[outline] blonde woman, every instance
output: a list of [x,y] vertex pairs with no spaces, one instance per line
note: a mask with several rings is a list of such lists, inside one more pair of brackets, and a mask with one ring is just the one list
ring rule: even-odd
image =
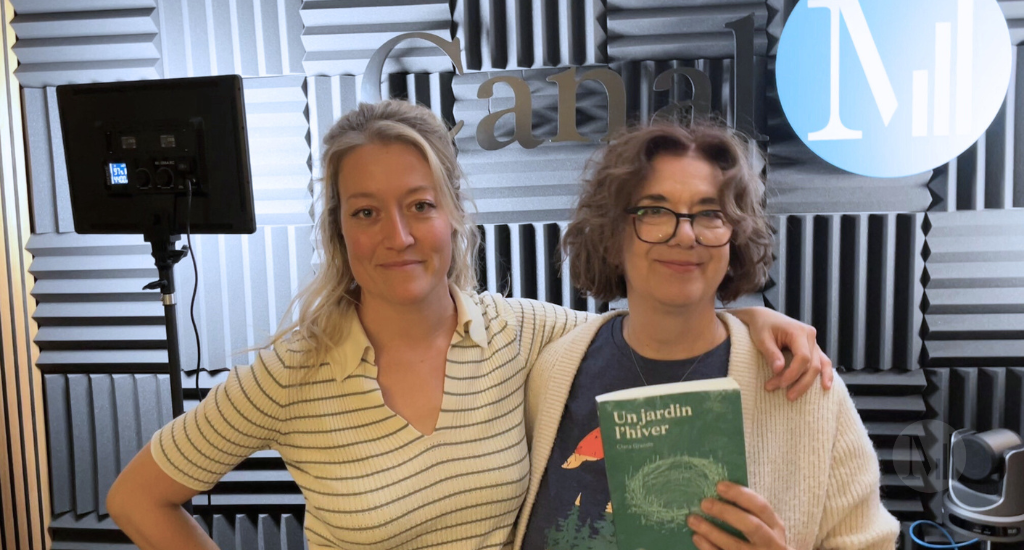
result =
[[[429,110],[402,102],[363,105],[341,118],[325,137],[323,213],[318,225],[323,264],[312,282],[297,297],[298,322],[284,322],[271,347],[261,351],[254,365],[234,368],[227,381],[213,389],[200,405],[158,431],[118,478],[106,499],[112,517],[142,550],[215,548],[212,541],[180,505],[209,488],[254,451],[277,450],[306,498],[305,531],[310,548],[498,548],[508,546],[530,472],[524,426],[524,383],[530,368],[543,348],[589,316],[549,304],[477,293],[473,267],[477,235],[464,210],[460,171],[448,130]],[[766,353],[777,353],[775,339],[802,355],[778,380],[801,394],[818,376],[818,349],[808,347],[814,330],[764,309],[744,312],[750,322],[761,322]]]
[[763,211],[763,185],[759,172],[751,168],[745,143],[726,127],[704,122],[688,128],[663,123],[629,130],[613,140],[586,179],[578,207],[563,239],[576,285],[602,301],[628,297],[629,309],[591,319],[545,349],[529,377],[527,391],[527,430],[531,439],[532,475],[516,542],[529,550],[559,550],[562,541],[571,540],[573,549],[614,549],[614,530],[594,396],[630,387],[729,376],[741,387],[749,488],[721,482],[717,497],[704,500],[703,512],[742,531],[749,542],[739,540],[696,515],[678,535],[692,539],[700,550],[893,549],[900,525],[880,504],[879,466],[868,435],[841,380],[829,393],[813,387],[798,403],[788,403],[781,394],[764,391],[771,374],[747,324],[736,316],[715,310],[716,296],[724,303],[763,287],[772,257],[771,232]]

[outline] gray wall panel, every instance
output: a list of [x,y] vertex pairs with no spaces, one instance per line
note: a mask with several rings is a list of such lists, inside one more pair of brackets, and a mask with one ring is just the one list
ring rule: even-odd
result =
[[138,396],[141,436],[140,445],[145,443],[155,431],[165,424],[172,418],[170,398],[170,384],[169,377],[161,375],[136,375],[136,389]]
[[769,165],[767,193],[769,211],[775,214],[841,212],[922,212],[927,210],[932,201],[927,185],[931,173],[901,178],[885,179],[870,178],[842,171],[824,162],[798,141],[781,142],[777,144],[773,141],[769,146]]
[[[228,369],[235,364],[245,364],[255,359],[253,353],[240,353],[247,348],[262,345],[276,329],[292,296],[312,275],[311,225],[261,226],[254,235],[200,235],[192,238],[200,275],[195,311],[202,344],[202,370]],[[196,368],[195,339],[189,313],[194,277],[191,262],[187,259],[176,266],[175,276],[178,287],[177,315],[182,369],[189,372]]]
[[[93,414],[93,423],[96,457],[96,481],[99,491],[96,510],[100,514],[107,514],[105,487],[108,491],[121,470],[120,456],[117,451],[119,442],[116,403],[112,376],[95,376],[90,379]],[[131,409],[130,413],[133,417],[136,411]]]
[[38,302],[34,317],[40,327],[36,342],[40,349],[37,365],[49,373],[83,369],[94,372],[114,368],[136,368],[155,371],[166,370],[166,338],[163,332],[163,314],[158,292],[142,290],[143,285],[156,279],[156,269],[149,254],[149,246],[138,236],[83,235],[51,233],[32,235],[27,248],[35,258],[30,268],[37,281],[32,293]]
[[[116,417],[117,421],[117,450],[119,454],[117,460],[119,465],[126,465],[132,459],[143,440],[141,424],[142,410],[140,406],[138,391],[135,391],[136,375],[122,374],[113,376],[113,383],[114,409],[119,413]],[[59,375],[47,378],[60,379]]]
[[778,44],[786,19],[796,4],[798,0],[766,0],[768,12],[768,21],[766,26],[766,30],[768,37],[768,55],[775,56],[777,52]]
[[724,25],[753,13],[755,26],[755,51],[757,55],[766,55],[768,44],[766,26],[768,22],[768,8],[764,0],[693,0],[661,1],[607,0],[608,61],[716,58],[732,57],[734,53],[733,33]]
[[310,161],[309,123],[306,112],[305,76],[289,76],[269,78],[244,78],[245,107],[255,208],[258,226],[305,225],[311,224]]
[[[329,0],[304,0],[299,12],[304,26],[301,38],[305,48],[303,63],[306,74],[313,75],[362,74],[370,57],[377,48],[395,36],[408,32],[425,32],[447,40],[451,38],[451,16],[447,0],[421,0],[414,2],[390,2],[382,4],[366,0],[349,1]],[[385,65],[385,72],[442,72],[451,70],[452,64],[445,54],[431,44],[421,40],[411,40],[399,45]]]
[[1011,42],[1016,45],[1024,44],[1024,1],[1020,0],[998,0],[999,5],[1005,17],[1006,17],[1010,32]]
[[770,272],[770,283],[764,294],[767,305],[817,327],[819,344],[840,368],[859,370],[917,369],[921,347],[918,333],[922,318],[918,306],[922,291],[920,279],[924,264],[920,255],[925,241],[921,226],[924,215],[897,214],[796,215],[772,219],[778,232],[775,239],[775,260]]
[[159,0],[160,41],[162,49],[161,68],[165,78],[222,74],[238,74],[244,76],[270,76],[303,73],[301,61],[304,52],[301,40],[302,25],[298,12],[302,0],[279,0],[271,2],[255,0]]
[[1020,180],[1024,172],[1024,121],[1017,115],[1020,111],[1024,97],[1018,90],[1024,89],[1024,71],[1020,71],[1024,58],[1019,54],[1024,46],[1017,46],[1012,49],[1013,68],[1006,98],[992,124],[976,143],[947,165],[936,170],[929,187],[935,196],[931,211],[1002,209],[1024,206],[1024,183]]
[[86,549],[137,550],[137,547],[124,539],[114,522],[107,516],[93,512],[83,515],[69,513],[55,514],[50,525],[50,530],[53,550],[81,550]]
[[20,62],[15,74],[23,87],[42,87],[69,83],[160,78],[161,73],[159,65],[160,53],[155,0],[120,1],[92,0],[69,2],[18,0],[13,3],[17,14],[11,24],[18,39],[13,48]]
[[[229,522],[228,518],[221,515],[217,515],[213,517],[211,529],[211,536],[219,548],[230,548],[235,546],[234,536],[235,532],[234,526]],[[244,519],[240,526],[244,529]]]
[[911,471],[916,474],[924,469],[929,456],[921,452],[927,443],[926,422],[931,415],[923,395],[928,385],[928,380],[924,371],[920,369],[910,372],[891,371],[885,372],[873,372],[865,371],[841,374],[876,449],[881,468],[881,492],[884,505],[898,517],[919,517],[930,503],[930,497],[935,493],[929,490],[929,480],[924,476],[906,474]]
[[567,222],[550,223],[483,224],[480,228],[482,243],[480,286],[487,291],[500,293],[510,296],[537,299],[554,303],[570,308],[594,312],[607,310],[607,306],[585,296],[571,285],[571,273],[568,262],[564,262],[559,243]]
[[927,354],[927,366],[963,366],[996,365],[1015,366],[1024,365],[1024,242],[1024,210],[986,210],[928,214],[926,281],[922,306],[926,326],[925,347]]
[[69,402],[67,398],[69,391],[66,376],[46,376],[45,382],[48,446],[50,471],[51,505],[53,515],[70,511],[73,507],[74,479],[72,468],[74,461],[72,456],[73,444],[71,436]]
[[155,0],[11,0],[17,14],[35,14],[61,12],[74,12],[108,10],[119,10],[143,7],[153,7]]
[[[306,546],[301,524],[301,516],[287,513],[267,514],[215,514],[211,517],[213,526],[213,535],[221,550],[304,550]],[[124,540],[115,523],[109,517],[94,512],[80,516],[70,513],[59,514],[52,520],[53,550],[93,550],[100,549],[123,550],[137,550],[136,546]],[[207,522],[208,518],[196,515],[195,519],[204,530],[210,532]]]
[[[305,547],[304,538],[301,534],[301,526],[297,518],[290,514],[247,514],[227,515],[215,514],[212,519],[212,536],[222,550],[241,550],[258,548],[262,550],[301,550]],[[298,531],[299,537],[295,536]]]
[[55,88],[50,87],[43,89],[24,89],[24,95],[28,135],[27,144],[30,174],[33,182],[32,207],[34,233],[69,232],[74,230],[64,153],[62,132],[60,127]]
[[207,2],[203,0],[148,0],[117,2],[90,0],[82,2],[38,2],[23,0],[14,4],[18,14],[12,25],[19,39],[14,49],[22,64],[16,73],[23,86],[36,87],[78,82],[167,78],[221,74],[260,76],[302,73],[301,21],[298,12],[301,0],[283,0],[279,2],[248,0]]
[[169,383],[168,375],[50,374],[45,376],[48,413],[47,422],[48,441],[54,457],[51,461],[51,492],[55,515],[71,511],[79,515],[95,513],[106,515],[106,495],[116,476],[161,425],[170,420],[171,414],[168,397]]
[[572,65],[591,65],[605,62],[606,21],[603,0],[584,0],[579,2],[566,0],[541,1],[537,0],[503,0],[499,1],[457,0],[452,11],[457,35],[463,45],[463,63],[466,70],[487,71],[521,68],[536,68]]
[[32,185],[31,208],[33,233],[51,233],[57,231],[58,218],[55,183],[54,179],[54,160],[51,147],[46,89],[24,89],[23,94],[23,105],[26,115],[26,147],[29,160],[29,168]]

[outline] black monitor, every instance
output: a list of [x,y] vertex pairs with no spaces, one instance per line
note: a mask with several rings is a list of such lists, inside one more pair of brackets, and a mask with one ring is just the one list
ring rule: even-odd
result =
[[223,234],[254,233],[256,228],[246,133],[241,77],[227,76],[57,86],[57,96],[75,229],[82,234],[143,234],[149,236],[192,233]]

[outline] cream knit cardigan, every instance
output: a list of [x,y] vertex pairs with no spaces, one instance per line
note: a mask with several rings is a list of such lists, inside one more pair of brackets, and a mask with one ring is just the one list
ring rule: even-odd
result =
[[[871,442],[843,382],[838,376],[831,391],[823,391],[817,383],[797,402],[788,402],[783,391],[769,392],[762,390],[771,373],[763,357],[754,347],[746,326],[731,314],[719,312],[732,338],[728,373],[741,387],[749,486],[769,502],[785,526],[788,545],[794,549],[894,549],[900,525],[880,504],[878,462]],[[599,328],[612,317],[626,312],[611,312],[581,325],[546,349],[535,364],[527,382],[526,426],[531,452],[531,479],[516,531],[515,550],[521,548],[525,530],[550,454],[559,424],[577,368]]]

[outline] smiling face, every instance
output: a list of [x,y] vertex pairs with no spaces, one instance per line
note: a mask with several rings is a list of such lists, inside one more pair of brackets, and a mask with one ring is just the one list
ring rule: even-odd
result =
[[[623,264],[628,299],[632,304],[641,301],[666,307],[686,307],[696,305],[714,306],[715,295],[729,267],[729,246],[708,247],[697,244],[690,222],[681,219],[676,233],[667,243],[651,244],[640,241],[634,232],[632,219],[623,224]],[[641,187],[633,206],[661,206],[679,213],[694,213],[721,208],[718,197],[723,177],[720,170],[699,156],[691,154],[685,155],[659,154],[651,162],[650,175]]]
[[453,228],[448,216],[440,208],[433,172],[422,154],[413,146],[397,143],[372,143],[360,146],[345,157],[341,164],[338,183],[341,226],[353,275],[361,288],[361,302],[376,301],[405,306],[421,304],[448,292],[448,274],[452,259],[452,238]]

